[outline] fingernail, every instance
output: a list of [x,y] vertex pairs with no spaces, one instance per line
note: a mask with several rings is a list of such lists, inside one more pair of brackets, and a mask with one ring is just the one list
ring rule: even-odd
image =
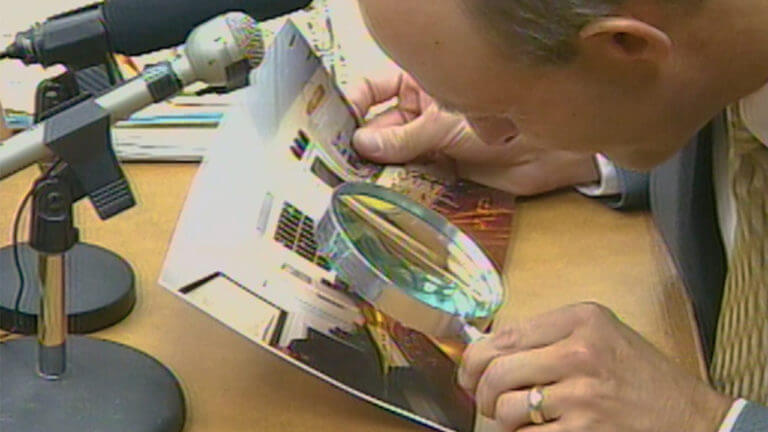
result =
[[374,131],[367,129],[359,129],[355,134],[353,138],[353,143],[356,150],[365,156],[372,157],[378,156],[382,151],[382,145],[379,134]]

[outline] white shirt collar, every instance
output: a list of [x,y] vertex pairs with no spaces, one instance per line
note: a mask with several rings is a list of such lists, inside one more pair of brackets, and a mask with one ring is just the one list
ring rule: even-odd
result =
[[756,138],[760,140],[763,144],[768,145],[768,84],[756,92],[744,98],[739,102],[740,106],[741,116],[745,125]]

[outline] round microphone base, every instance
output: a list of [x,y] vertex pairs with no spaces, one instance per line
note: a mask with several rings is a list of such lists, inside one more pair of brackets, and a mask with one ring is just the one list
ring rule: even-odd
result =
[[[66,303],[68,318],[69,332],[76,334],[90,333],[108,327],[121,321],[130,313],[136,301],[135,282],[134,274],[129,264],[119,256],[105,249],[88,244],[78,243],[67,255]],[[18,274],[14,260],[12,246],[0,249],[0,298],[0,329],[26,335],[36,334],[37,328],[37,315],[40,303],[40,288],[37,253],[27,245],[19,245],[20,259],[25,278],[24,291],[18,312],[15,307],[19,284]]]
[[177,380],[167,368],[153,358],[132,348],[111,342],[81,337],[73,337],[67,340],[67,371],[58,381],[47,381],[36,373],[37,343],[33,338],[19,339],[0,344],[0,381],[3,387],[0,393],[1,423],[3,430],[31,432],[72,432],[95,431],[126,432],[181,432],[185,421],[185,406],[183,393]]

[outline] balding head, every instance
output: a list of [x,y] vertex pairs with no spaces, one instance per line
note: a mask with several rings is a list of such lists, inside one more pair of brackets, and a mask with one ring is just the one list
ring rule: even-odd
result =
[[[485,36],[501,50],[535,62],[550,63],[562,63],[573,59],[577,52],[576,41],[581,30],[595,19],[618,14],[622,7],[627,6],[648,10],[648,6],[671,8],[677,12],[685,14],[706,0],[451,0],[429,1],[387,0],[361,0],[363,6],[391,12],[389,25],[411,26],[423,34],[425,29],[430,29],[430,17],[440,16],[442,12],[460,12],[472,20],[470,28],[454,29],[454,31],[475,31]],[[410,14],[417,9],[419,14]],[[430,11],[426,16],[424,11]]]
[[[384,50],[438,101],[465,114],[477,129],[500,130],[502,125],[519,132],[516,139],[534,146],[605,154],[627,168],[648,169],[672,155],[726,104],[764,85],[768,67],[768,32],[764,31],[768,12],[766,0],[527,0],[358,0],[370,30]],[[734,47],[743,52],[734,57]]]
[[576,41],[581,30],[589,23],[599,18],[618,14],[621,8],[629,3],[642,9],[648,9],[647,5],[658,7],[681,9],[682,13],[689,13],[691,8],[705,0],[529,0],[460,0],[464,8],[479,24],[498,46],[534,61],[549,63],[566,62],[574,58],[577,53]]

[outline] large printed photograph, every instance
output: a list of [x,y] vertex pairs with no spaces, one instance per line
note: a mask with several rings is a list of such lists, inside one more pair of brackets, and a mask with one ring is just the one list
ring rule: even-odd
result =
[[206,158],[192,188],[163,270],[162,284],[215,319],[291,363],[340,388],[395,413],[439,430],[472,431],[476,424],[474,401],[456,383],[456,372],[465,344],[458,340],[437,339],[414,330],[382,313],[362,298],[335,270],[334,263],[321,253],[315,237],[318,222],[327,209],[334,189],[345,182],[368,182],[387,187],[441,214],[473,239],[485,251],[499,272],[504,267],[514,209],[513,196],[456,178],[450,167],[440,163],[381,167],[360,159],[350,144],[358,123],[332,76],[297,27],[289,22],[276,36],[263,65],[253,74],[251,87],[243,93],[244,115],[225,121],[218,142],[229,147],[224,151],[215,146]]

